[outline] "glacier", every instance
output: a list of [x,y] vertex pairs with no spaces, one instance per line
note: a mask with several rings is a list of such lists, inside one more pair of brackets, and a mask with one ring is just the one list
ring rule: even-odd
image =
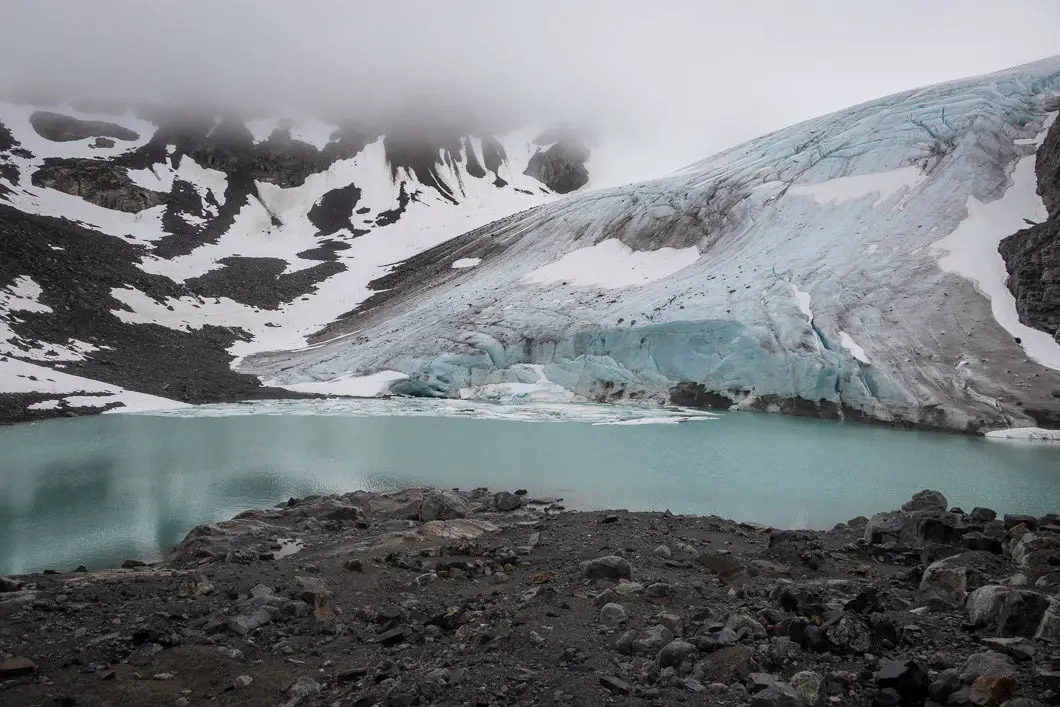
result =
[[[516,384],[557,386],[583,399],[688,404],[856,418],[966,431],[1060,425],[1060,343],[1021,325],[995,258],[998,241],[1046,214],[1027,172],[1060,106],[1060,56],[994,74],[895,94],[763,136],[654,181],[571,195],[477,228],[403,260],[370,284],[371,295],[295,349],[248,353],[236,367],[285,387],[389,372],[388,393],[444,397],[470,396],[478,388]],[[527,381],[529,366],[541,376]]]

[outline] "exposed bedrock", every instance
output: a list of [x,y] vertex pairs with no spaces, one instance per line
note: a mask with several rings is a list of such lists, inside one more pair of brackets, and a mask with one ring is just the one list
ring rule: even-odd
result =
[[54,189],[78,197],[102,207],[130,213],[134,213],[166,203],[168,195],[137,186],[128,175],[125,168],[109,163],[86,159],[66,159],[48,158],[42,167],[33,174],[31,179],[34,186]]
[[552,144],[545,150],[538,150],[531,158],[524,173],[538,180],[557,193],[565,194],[579,189],[588,182],[589,174],[585,164],[590,155],[590,151],[581,140],[567,131],[553,130],[544,132],[533,141],[540,145]]
[[1007,283],[1014,296],[1021,321],[1029,326],[1045,331],[1060,341],[1060,120],[1053,123],[1045,141],[1038,150],[1036,161],[1037,190],[1048,210],[1049,218],[1046,222],[1024,229],[1003,240],[999,248],[1009,273]]
[[48,111],[35,111],[30,118],[30,122],[35,131],[43,138],[57,142],[76,141],[91,137],[110,138],[127,141],[137,140],[140,136],[135,131],[117,124],[104,121],[96,121],[84,120]]

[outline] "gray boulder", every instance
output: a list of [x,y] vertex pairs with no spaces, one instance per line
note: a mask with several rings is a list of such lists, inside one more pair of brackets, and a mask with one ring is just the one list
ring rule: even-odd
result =
[[784,683],[778,683],[753,695],[751,701],[751,707],[806,707],[799,694],[792,686]]
[[661,667],[678,666],[687,658],[695,653],[696,649],[694,645],[683,640],[677,639],[668,643],[660,650],[657,659]]
[[1060,596],[1053,596],[1050,600],[1048,606],[1043,614],[1037,630],[1034,635],[1035,640],[1046,641],[1056,644],[1060,644]]
[[799,696],[803,704],[807,707],[823,707],[827,700],[826,684],[823,676],[813,671],[805,670],[793,675],[789,681],[791,686]]
[[969,684],[986,675],[999,677],[1004,676],[1015,677],[1017,673],[1015,665],[1010,657],[994,651],[985,651],[970,656],[961,669],[959,676],[962,683]]
[[507,491],[503,491],[495,494],[493,498],[493,504],[498,511],[507,512],[516,510],[520,508],[524,505],[525,501],[524,497]]
[[948,509],[948,499],[940,492],[932,490],[922,490],[914,495],[911,500],[902,505],[902,510],[907,512],[912,511],[930,510],[945,511]]
[[984,628],[1001,637],[1029,637],[1035,634],[1049,605],[1048,598],[1040,592],[997,585],[986,585],[975,590],[968,597],[966,604],[969,620],[976,628]]
[[469,511],[469,507],[462,497],[456,493],[448,490],[432,489],[422,500],[419,514],[420,520],[426,522],[440,520],[448,520],[467,517]]
[[1011,555],[1013,560],[1026,576],[1032,581],[1042,576],[1056,571],[1056,567],[1060,564],[1060,536],[1049,533],[1031,532],[1023,535],[1011,546]]
[[675,639],[672,632],[664,626],[657,625],[646,629],[631,643],[631,652],[636,655],[644,655],[657,656],[659,652],[665,646]]
[[921,591],[932,591],[948,598],[963,602],[969,593],[984,584],[986,574],[1000,571],[1000,562],[993,554],[976,551],[970,551],[939,560],[928,566],[921,579],[920,586]]
[[631,566],[627,560],[618,556],[605,556],[583,562],[581,566],[582,575],[587,579],[615,579],[631,577]]

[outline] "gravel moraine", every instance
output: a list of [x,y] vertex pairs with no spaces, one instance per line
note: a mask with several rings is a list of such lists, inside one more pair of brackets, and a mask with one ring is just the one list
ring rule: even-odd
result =
[[989,509],[950,509],[941,493],[922,491],[900,510],[854,519],[825,532],[781,530],[709,516],[677,516],[667,513],[567,512],[557,499],[535,499],[525,491],[503,492],[416,489],[380,494],[363,492],[299,499],[195,529],[158,565],[129,560],[119,569],[0,577],[0,705],[313,705],[344,707],[431,705],[701,705],[775,707],[940,705],[1008,707],[1060,704],[1060,516],[1001,516]]

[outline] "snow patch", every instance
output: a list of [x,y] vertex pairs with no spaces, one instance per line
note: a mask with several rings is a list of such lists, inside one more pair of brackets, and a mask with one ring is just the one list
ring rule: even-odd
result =
[[791,188],[788,194],[811,196],[817,203],[822,205],[837,204],[875,194],[877,198],[871,205],[875,208],[902,190],[915,188],[927,178],[917,167],[910,166],[888,171],[842,177],[811,185],[798,185]]
[[801,290],[793,284],[788,283],[797,301],[800,310],[811,322],[813,318],[813,313],[811,307],[811,303],[812,299],[809,293]]
[[[177,409],[191,407],[186,403],[132,391],[91,379],[70,375],[41,366],[10,358],[0,361],[0,393],[36,393],[61,395],[70,407],[101,407],[117,402],[124,406],[114,411],[135,412]],[[47,407],[35,407],[31,409],[53,409],[61,405],[54,401],[43,401],[34,405],[42,406],[46,403],[55,403]],[[84,393],[101,393],[104,395],[84,395]]]
[[481,263],[482,259],[480,258],[463,258],[457,260],[452,263],[451,267],[455,269],[464,269],[474,267]]
[[841,344],[845,349],[849,351],[854,358],[859,361],[866,364],[870,364],[871,362],[863,348],[855,342],[853,338],[846,332],[840,330],[839,335]]
[[574,286],[593,287],[612,289],[642,285],[666,278],[696,262],[701,255],[696,247],[678,249],[666,247],[650,251],[635,251],[617,239],[607,239],[593,246],[571,251],[556,261],[535,270],[523,277],[524,282],[539,284],[550,284],[562,281]]

